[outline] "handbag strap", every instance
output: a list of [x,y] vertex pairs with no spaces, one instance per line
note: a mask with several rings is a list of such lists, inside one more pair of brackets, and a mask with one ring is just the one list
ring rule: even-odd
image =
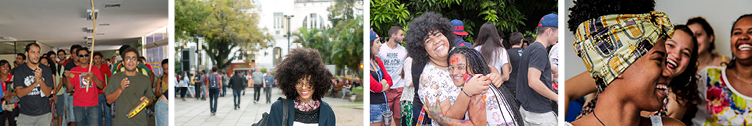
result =
[[281,122],[282,126],[287,126],[288,113],[289,109],[288,100],[284,99],[282,99],[283,106],[282,123]]

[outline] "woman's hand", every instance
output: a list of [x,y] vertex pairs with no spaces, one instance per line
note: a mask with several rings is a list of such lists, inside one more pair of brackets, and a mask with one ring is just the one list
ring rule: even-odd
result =
[[488,76],[484,76],[481,74],[475,74],[464,86],[463,91],[469,95],[471,96],[479,94],[485,94],[489,88],[490,80]]
[[382,91],[380,92],[383,92],[389,89],[390,87],[387,81],[388,80],[383,79],[379,82],[382,84]]
[[503,83],[504,81],[502,75],[498,74],[500,73],[495,73],[493,72],[485,76],[488,76],[491,81],[492,84],[496,87],[500,87]]

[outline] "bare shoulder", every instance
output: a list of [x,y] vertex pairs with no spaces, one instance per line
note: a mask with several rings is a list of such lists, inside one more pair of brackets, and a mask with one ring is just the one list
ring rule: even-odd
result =
[[664,126],[687,126],[684,123],[679,120],[673,118],[667,117],[663,117],[661,118]]

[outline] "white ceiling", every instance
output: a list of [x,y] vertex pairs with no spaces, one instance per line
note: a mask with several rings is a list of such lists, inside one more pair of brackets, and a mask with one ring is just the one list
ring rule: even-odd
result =
[[[93,35],[84,31],[85,28],[92,27],[93,22],[86,19],[87,15],[87,9],[91,9],[91,5],[90,0],[2,0],[0,3],[0,37],[12,37],[18,40],[35,40],[54,47],[68,47],[74,44],[81,44],[86,41],[84,37]],[[99,16],[96,22],[96,33],[105,33],[105,35],[96,35],[96,45],[121,45],[136,41],[142,36],[146,35],[168,25],[168,0],[94,0],[95,8],[99,9]],[[116,8],[105,8],[105,4],[120,3],[122,7]],[[110,24],[110,26],[99,26],[99,24]]]

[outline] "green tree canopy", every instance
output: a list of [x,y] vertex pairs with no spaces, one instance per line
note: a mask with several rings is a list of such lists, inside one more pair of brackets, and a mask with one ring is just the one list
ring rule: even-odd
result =
[[[272,43],[271,35],[264,33],[262,28],[258,28],[258,9],[253,5],[252,1],[242,0],[210,0],[206,1],[188,0],[176,0],[175,19],[176,35],[178,39],[189,40],[194,37],[202,35],[206,43],[202,43],[202,47],[214,64],[221,69],[227,67],[231,61],[244,56],[248,56],[251,60],[257,51],[266,48],[271,47]],[[230,57],[231,50],[236,48],[240,50],[234,52],[236,57]],[[177,41],[184,45],[193,41]]]

